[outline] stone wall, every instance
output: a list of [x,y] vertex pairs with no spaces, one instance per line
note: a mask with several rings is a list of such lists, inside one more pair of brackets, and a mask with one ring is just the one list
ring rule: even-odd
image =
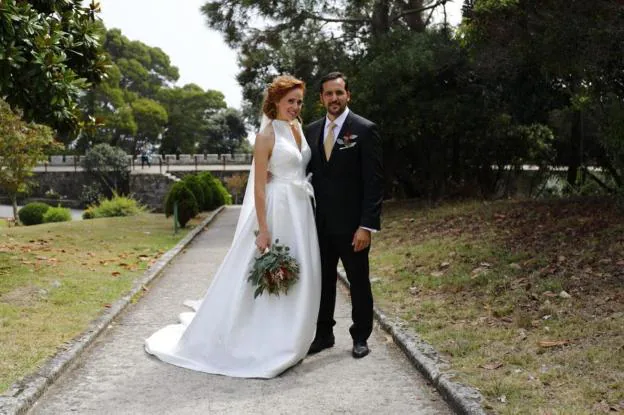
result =
[[[51,189],[61,197],[62,205],[74,208],[83,208],[80,203],[80,196],[83,190],[83,186],[94,183],[93,178],[85,172],[80,171],[76,172],[45,172],[35,173],[32,179],[36,184],[26,199],[21,199],[19,203],[42,200],[55,206],[60,200],[46,196],[46,192]],[[150,174],[134,173],[130,175],[129,183],[125,185],[123,191],[128,192],[136,199],[156,212],[163,212],[164,200],[169,189],[175,180],[174,174],[180,178],[187,174],[195,174],[194,170],[184,172],[171,172],[171,174]],[[211,173],[222,180],[232,175],[242,173],[237,171],[220,171]],[[0,187],[0,203],[8,203],[8,198],[5,192]]]
[[36,197],[45,197],[47,191],[52,190],[56,193],[67,199],[79,200],[84,186],[88,186],[94,182],[94,178],[85,172],[49,172],[45,173],[35,173],[32,180],[38,184],[32,190],[29,196]]
[[[51,191],[60,196],[61,205],[79,208],[80,203],[79,200],[84,185],[88,185],[93,182],[93,178],[84,172],[44,172],[34,174],[31,179],[34,184],[31,188],[26,199],[23,200],[27,202],[43,200],[51,204],[59,203],[59,199],[45,194]],[[6,192],[0,187],[0,198],[5,201],[7,197]]]
[[[89,186],[97,183],[96,179],[86,172],[82,171],[71,171],[67,172],[35,172],[30,180],[34,183],[25,199],[20,199],[20,203],[22,202],[38,201],[42,200],[54,205],[61,201],[61,205],[77,208],[82,208],[80,197],[83,191],[83,186]],[[128,192],[128,183],[119,183],[119,188],[122,193]],[[8,195],[4,190],[0,188],[0,196],[4,201]],[[60,200],[56,197],[50,197],[50,192],[60,196]]]
[[[175,171],[167,175],[145,174],[135,173],[130,176],[130,191],[134,198],[140,201],[154,211],[161,213],[164,211],[164,204],[165,198],[172,184],[175,182],[174,177],[180,179],[189,174],[194,174],[197,172],[187,171]],[[220,172],[212,172],[214,176],[222,180],[234,174],[240,174],[240,172],[230,171]]]
[[175,181],[172,177],[163,175],[151,174],[134,174],[130,176],[130,191],[133,197],[134,198],[155,212],[163,213],[164,209],[164,200],[169,189]]

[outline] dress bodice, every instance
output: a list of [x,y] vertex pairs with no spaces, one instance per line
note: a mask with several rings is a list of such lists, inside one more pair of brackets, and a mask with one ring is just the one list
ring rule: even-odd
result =
[[275,137],[275,141],[269,162],[268,169],[274,177],[286,180],[302,180],[305,176],[305,170],[311,156],[311,151],[305,139],[301,126],[297,123],[301,138],[301,151],[299,149],[290,125],[288,122],[280,120],[273,120],[272,125],[274,129]]

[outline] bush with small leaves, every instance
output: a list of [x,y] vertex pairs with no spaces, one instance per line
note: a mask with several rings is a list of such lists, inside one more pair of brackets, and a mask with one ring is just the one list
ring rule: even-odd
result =
[[50,207],[47,211],[43,216],[43,223],[62,222],[72,221],[71,213],[70,209],[61,207]]
[[83,185],[81,194],[79,196],[79,200],[84,206],[88,206],[92,205],[97,204],[99,200],[102,196],[102,188],[99,183],[95,182],[88,185]]
[[215,195],[216,195],[215,199],[216,205],[215,207],[219,207],[223,205],[227,205],[232,203],[232,198],[226,188],[223,184],[220,179],[214,177],[214,181]]
[[122,196],[116,194],[115,193],[111,199],[103,199],[96,205],[91,205],[88,209],[83,212],[83,219],[85,215],[89,218],[112,217],[134,216],[146,211],[146,207],[139,204],[140,203],[130,197]]
[[216,189],[214,185],[214,176],[209,172],[203,172],[197,176],[202,184],[202,188],[204,192],[204,204],[202,207],[203,210],[211,210],[215,208],[215,198]]
[[165,215],[168,217],[174,214],[174,205],[177,201],[178,211],[178,220],[181,227],[185,227],[188,221],[199,213],[199,206],[195,197],[192,192],[184,182],[180,181],[173,184],[166,197],[165,202]]
[[84,210],[82,214],[82,218],[86,220],[90,219],[94,219],[96,217],[95,214],[95,207],[93,206],[89,206],[88,208]]
[[205,204],[205,197],[202,182],[200,178],[196,175],[192,174],[190,175],[186,175],[182,180],[192,192],[196,199],[199,208],[203,211]]
[[121,148],[112,146],[105,143],[101,143],[94,146],[87,151],[81,162],[82,167],[91,175],[96,178],[100,184],[104,185],[107,190],[106,194],[110,194],[117,191],[122,184],[128,181],[129,175],[129,163],[127,154]]
[[40,224],[44,222],[44,214],[52,207],[45,203],[36,202],[34,203],[30,203],[20,209],[18,213],[19,219],[21,223],[28,226]]

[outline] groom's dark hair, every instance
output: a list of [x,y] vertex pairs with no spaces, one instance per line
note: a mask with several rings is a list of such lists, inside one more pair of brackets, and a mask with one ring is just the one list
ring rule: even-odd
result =
[[345,85],[345,91],[349,91],[348,83],[348,79],[347,78],[343,73],[335,71],[336,72],[331,72],[324,76],[320,81],[320,87],[319,89],[321,94],[323,91],[323,85],[325,82],[341,78],[344,81]]

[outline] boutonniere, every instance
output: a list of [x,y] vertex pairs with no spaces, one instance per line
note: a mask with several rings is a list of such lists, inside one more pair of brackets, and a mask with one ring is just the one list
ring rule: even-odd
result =
[[345,132],[342,138],[339,138],[335,141],[342,146],[340,150],[351,148],[357,144],[356,140],[358,136],[355,134],[350,133],[352,132]]

